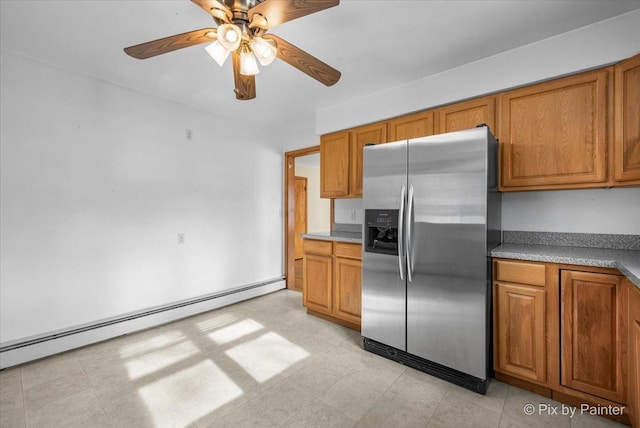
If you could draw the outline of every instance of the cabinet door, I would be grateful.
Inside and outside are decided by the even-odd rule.
[[[303,294],[304,304],[308,309],[329,314],[332,312],[332,257],[305,253],[303,260],[303,270],[304,274],[303,289]]]
[[[490,96],[450,105],[438,109],[439,122],[438,133],[442,133],[451,132],[473,128],[481,124],[487,124],[492,132],[495,136],[497,132],[495,116],[495,97]]]
[[[615,87],[614,98],[615,108],[614,131],[614,179],[617,184],[627,185],[640,184],[640,64],[640,54],[634,57],[615,65]]]
[[[387,142],[386,123],[378,123],[357,128],[350,131],[351,135],[351,154],[349,192],[349,196],[361,196],[363,184],[363,148],[368,144],[377,144]]]
[[[361,314],[361,288],[362,262],[359,260],[337,257],[336,256],[335,261],[334,294],[334,315],[341,318],[355,323],[360,324]]]
[[[616,402],[624,402],[621,362],[624,338],[623,333],[624,313],[620,276],[563,270],[561,274],[561,312],[560,316],[561,330],[561,385]]]
[[[388,129],[389,141],[396,141],[432,135],[435,134],[434,110],[429,110],[389,120],[388,123]]]
[[[546,354],[545,303],[545,291],[543,287],[494,282],[494,349],[495,370],[547,386]]]
[[[502,152],[502,169],[501,174],[503,190],[558,189],[562,188],[605,187],[607,179],[606,157],[608,112],[607,105],[607,92],[611,75],[609,68],[564,78],[503,93],[500,97],[500,118],[499,122]]]
[[[325,198],[346,197],[349,192],[349,160],[350,150],[349,131],[334,133],[321,136],[320,151],[320,161],[321,197]]]
[[[628,397],[629,413],[631,421],[633,427],[640,428],[640,289],[627,280],[627,285],[629,292],[629,342]]]

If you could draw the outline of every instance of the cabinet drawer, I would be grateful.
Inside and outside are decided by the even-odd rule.
[[[303,252],[306,253],[322,254],[331,255],[332,253],[332,242],[328,241],[309,240],[305,239],[303,243]]]
[[[334,249],[334,255],[339,257],[343,257],[361,259],[362,257],[362,246],[359,244],[353,244],[340,242],[336,242]]]
[[[533,285],[541,286],[545,286],[545,268],[544,264],[498,260],[495,265],[495,270],[494,274],[496,280],[501,281]]]

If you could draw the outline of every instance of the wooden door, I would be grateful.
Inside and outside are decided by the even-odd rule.
[[[377,123],[356,128],[351,131],[351,144],[349,196],[361,196],[363,184],[363,148],[368,144],[378,144],[387,142],[386,123]]]
[[[614,179],[617,185],[640,185],[640,54],[627,60],[623,61],[615,66],[615,83],[614,102],[615,106],[614,133]]]
[[[362,262],[359,260],[339,257],[335,257],[335,264],[334,289],[334,315],[348,321],[355,323],[359,325],[361,320],[361,304]]]
[[[498,282],[494,282],[494,359],[495,370],[504,373],[544,385],[548,385],[547,372],[545,314],[545,291],[543,287],[528,285],[520,285]]]
[[[454,104],[437,109],[439,120],[438,133],[442,133],[451,132],[473,128],[481,124],[487,124],[492,132],[495,136],[497,132],[495,116],[495,103],[496,101],[494,96],[489,96],[464,102]]]
[[[625,397],[622,379],[622,353],[624,339],[621,326],[624,321],[623,296],[620,277],[615,275],[562,270],[561,275],[561,300],[560,304],[561,340],[561,385],[596,396],[622,403]]]
[[[428,110],[389,120],[388,122],[388,133],[389,141],[393,142],[394,141],[404,140],[432,135],[436,133],[435,131],[434,110]]]
[[[295,176],[295,217],[295,260],[303,258],[303,239],[300,235],[307,232],[307,177],[301,177]]]
[[[605,187],[607,183],[606,155],[609,117],[608,108],[608,89],[611,79],[611,68],[605,68],[506,92],[500,95],[499,135],[501,139],[502,155],[502,190],[525,190],[562,188]]]
[[[629,356],[628,360],[629,364],[628,371],[628,395],[629,413],[631,421],[633,427],[640,428],[640,289],[634,284],[627,280],[625,280],[627,284],[629,300]]]
[[[326,198],[346,197],[349,193],[349,173],[350,161],[349,163],[350,150],[349,131],[343,131],[335,133],[321,136],[320,151],[320,163],[321,197]]]

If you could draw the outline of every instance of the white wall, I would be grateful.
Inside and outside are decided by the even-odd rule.
[[[398,87],[382,91],[342,104],[319,110],[316,115],[316,133],[319,135],[466,99],[609,64],[631,56],[640,52],[640,9],[589,26],[503,53]],[[513,193],[503,194],[503,230],[554,231],[604,233],[640,234],[640,188],[619,189]],[[335,205],[336,223],[345,219],[356,202],[346,202]]]
[[[0,343],[11,341],[282,276],[283,272],[282,247],[282,145],[278,139],[257,129],[177,104],[2,51],[1,56],[1,202]],[[185,232],[186,242],[178,246],[176,234]],[[192,140],[186,138],[185,129],[192,129]]]
[[[355,224],[363,224],[364,220],[364,210],[361,198],[350,198],[346,199],[336,199],[334,203],[334,223]]]
[[[320,198],[320,172],[319,167],[301,164],[296,160],[295,169],[295,175],[307,178],[307,233],[318,232],[325,232],[331,230],[330,217],[330,199]]]
[[[503,230],[538,231],[585,233],[631,234],[640,235],[640,188],[622,188],[533,192],[503,193],[503,211],[502,224]]]

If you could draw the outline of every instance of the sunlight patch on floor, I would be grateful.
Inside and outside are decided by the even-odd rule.
[[[216,344],[221,345],[234,341],[242,337],[263,329],[263,325],[251,319],[247,319],[235,323],[208,334],[208,337],[213,340]]]
[[[125,365],[130,379],[134,380],[153,373],[186,359],[200,352],[200,349],[190,341],[184,341],[184,342],[171,346],[144,354],[139,357],[126,362]]]
[[[296,363],[303,360],[310,355],[307,351],[274,332],[269,332],[251,341],[246,342],[229,349],[225,353],[237,363],[257,381],[261,383],[283,372]]]
[[[154,383],[176,401],[189,417],[194,424],[201,418],[213,412],[243,395],[243,391],[226,373],[211,360],[203,360],[193,365],[164,377]]]

